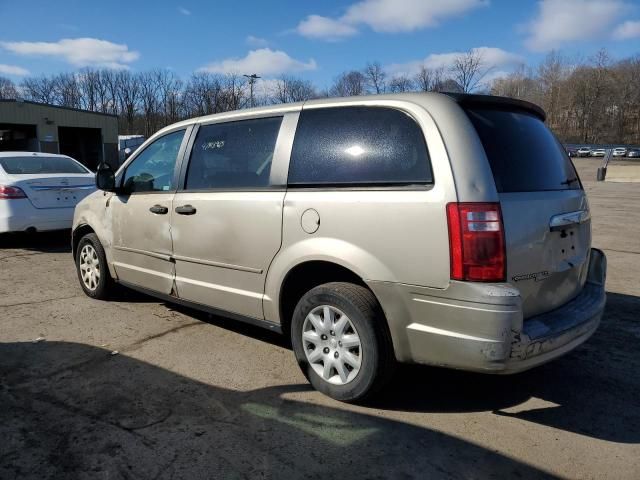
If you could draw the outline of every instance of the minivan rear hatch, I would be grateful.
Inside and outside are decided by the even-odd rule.
[[[507,281],[518,288],[522,296],[524,317],[526,318],[555,309],[577,296],[585,283],[591,243],[591,227],[588,203],[576,171],[563,147],[544,123],[544,113],[536,108],[524,108],[516,102],[511,105],[505,103],[482,103],[462,105],[475,128],[483,145],[492,171],[499,197],[504,222],[507,265]]]

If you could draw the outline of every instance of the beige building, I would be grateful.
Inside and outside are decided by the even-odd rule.
[[[0,151],[34,151],[66,154],[78,160],[93,171],[101,161],[106,161],[114,166],[118,165],[118,116],[19,100],[0,100]]]

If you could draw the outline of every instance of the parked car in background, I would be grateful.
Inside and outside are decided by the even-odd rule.
[[[613,149],[612,154],[613,157],[623,157],[626,155],[627,151],[627,149],[623,147],[618,147]]]
[[[606,149],[593,149],[595,150],[591,150],[591,154],[589,154],[593,157],[604,157],[606,154]]]
[[[629,149],[627,152],[626,157],[629,158],[640,158],[640,149]]]
[[[146,141],[117,172],[101,168],[95,177],[101,190],[82,201],[75,210],[72,243],[79,283],[89,297],[106,299],[114,281],[170,301],[240,319],[290,336],[297,363],[315,388],[337,400],[356,401],[371,395],[388,380],[395,362],[420,363],[488,373],[513,373],[531,368],[571,351],[596,331],[604,309],[606,259],[601,251],[591,248],[590,214],[586,194],[571,161],[544,122],[545,114],[539,107],[523,101],[480,95],[416,93],[318,100],[200,117],[166,127]]]
[[[577,155],[580,157],[586,157],[590,156],[591,152],[591,149],[587,147],[582,147],[577,150]]]
[[[71,228],[74,209],[77,203],[96,190],[94,180],[94,174],[81,164],[69,156],[29,152],[0,152],[0,233],[22,231],[45,231]]]
[[[571,157],[577,157],[578,155],[578,149],[568,147],[564,149],[566,150],[568,156]]]

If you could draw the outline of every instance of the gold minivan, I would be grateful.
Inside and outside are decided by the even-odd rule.
[[[413,93],[318,100],[210,115],[173,124],[152,136],[115,172],[103,164],[96,174],[98,190],[76,206],[73,230],[73,252],[81,286],[89,297],[106,299],[115,282],[168,300],[266,327],[289,336],[299,365],[315,388],[340,401],[363,400],[385,384],[396,362],[411,362],[491,373],[517,372],[544,363],[580,345],[596,330],[604,309],[606,260],[601,250],[592,249],[588,200],[569,157],[544,123],[544,111],[531,103],[490,96],[430,93]]]

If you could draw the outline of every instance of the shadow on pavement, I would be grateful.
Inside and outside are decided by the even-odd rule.
[[[548,364],[520,374],[505,376],[487,375],[422,366],[400,365],[392,383],[369,406],[378,409],[435,413],[454,413],[492,411],[497,415],[514,417],[534,423],[599,439],[624,443],[640,443],[640,374],[640,349],[632,339],[640,338],[640,297],[612,293],[608,293],[607,308],[600,327],[593,337],[573,352]],[[170,308],[197,319],[269,343],[290,348],[288,340],[284,337],[247,324],[174,305],[166,304]],[[543,400],[544,407],[517,407],[533,398]]]
[[[26,250],[31,252],[54,253],[58,253],[71,252],[71,230],[61,230],[57,231],[32,233],[21,232],[0,234],[0,249],[4,249],[13,250],[13,249]],[[5,256],[0,253],[0,257]]]
[[[0,412],[0,478],[311,478],[538,478],[548,476],[542,471],[471,443],[431,430],[377,417],[345,411],[336,403],[335,408],[282,398],[286,392],[309,389],[306,385],[291,385],[244,392],[203,384],[141,361],[123,355],[113,356],[101,349],[73,343],[0,343],[0,401],[3,407]]]
[[[513,417],[535,423],[604,440],[625,443],[640,443],[640,374],[640,349],[637,344],[640,333],[640,297],[608,293],[607,308],[600,327],[591,339],[570,354],[533,370],[510,376],[494,376],[416,366],[402,366],[392,384],[376,402],[376,408],[425,412],[449,412],[492,411],[498,415]],[[533,397],[548,403],[542,407],[512,412],[506,411],[527,401]]]

